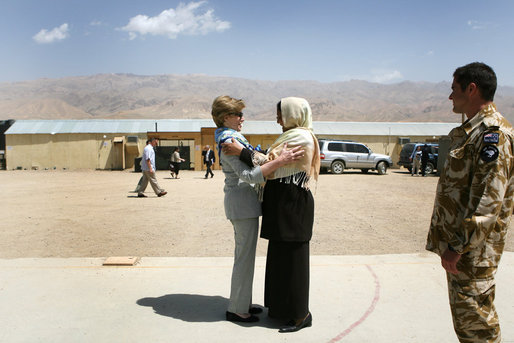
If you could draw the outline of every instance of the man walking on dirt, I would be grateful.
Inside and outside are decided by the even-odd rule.
[[[158,141],[156,138],[152,138],[147,140],[147,144],[144,149],[142,158],[141,163],[141,167],[143,174],[141,185],[138,189],[138,197],[147,197],[144,193],[148,183],[149,182],[157,196],[159,197],[163,196],[167,194],[167,192],[160,188],[157,182],[155,175],[156,168],[155,165],[155,154],[154,147],[157,145]]]

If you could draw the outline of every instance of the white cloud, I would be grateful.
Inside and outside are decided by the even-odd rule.
[[[69,36],[68,29],[68,25],[69,24],[65,23],[49,31],[45,29],[43,29],[33,36],[33,40],[40,44],[46,44],[65,39]]]
[[[399,81],[403,79],[404,78],[400,71],[396,70],[390,71],[385,71],[381,70],[379,71],[373,71],[371,72],[372,76],[370,80],[371,82],[382,83],[389,83]]]
[[[486,23],[482,23],[475,20],[468,20],[467,24],[468,24],[469,28],[470,27],[474,30],[479,30],[484,29],[488,26],[487,25]]]
[[[404,80],[404,77],[400,71],[396,70],[385,70],[379,69],[381,70],[375,69],[377,70],[372,70],[366,74],[357,74],[349,75],[351,74],[340,75],[338,79],[339,81],[362,80],[375,83],[381,83],[385,84],[397,82]]]
[[[213,14],[214,10],[210,9],[200,14],[196,14],[197,10],[207,1],[201,1],[197,2],[191,2],[187,4],[181,3],[174,9],[165,10],[158,15],[153,17],[149,17],[145,15],[138,15],[130,19],[128,24],[120,29],[128,32],[131,40],[135,39],[139,35],[146,35],[146,34],[166,36],[171,39],[175,39],[179,34],[192,35],[204,35],[212,31],[221,32],[230,28],[230,22],[219,20]]]
[[[90,22],[90,26],[100,26],[105,25],[100,21],[95,20]]]

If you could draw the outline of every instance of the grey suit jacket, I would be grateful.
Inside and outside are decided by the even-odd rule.
[[[246,164],[240,161],[238,156],[231,156],[225,155],[222,151],[220,160],[225,177],[225,182],[224,191],[225,195],[224,200],[225,214],[228,219],[242,219],[255,218],[261,216],[261,204],[258,200],[257,193],[250,184],[261,183],[265,181],[259,166],[250,169]]]

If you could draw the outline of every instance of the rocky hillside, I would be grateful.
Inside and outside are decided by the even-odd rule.
[[[252,120],[275,120],[275,103],[283,96],[298,96],[308,98],[316,121],[397,121],[423,122],[430,121],[455,122],[460,120],[460,116],[451,113],[451,103],[448,99],[450,83],[404,82],[390,85],[386,85],[354,80],[346,82],[324,83],[313,81],[264,81],[200,75],[166,75],[142,76],[127,74],[102,74],[92,76],[45,79],[11,83],[0,83],[0,119],[78,119],[99,118],[140,119],[181,118],[210,118],[210,105],[216,96],[226,94],[244,99],[247,105],[245,117]],[[497,93],[496,102],[501,111],[514,123],[514,87],[500,87]]]

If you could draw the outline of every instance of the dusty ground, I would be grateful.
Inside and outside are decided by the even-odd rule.
[[[168,172],[158,171],[159,184],[169,192],[162,198],[155,197],[149,185],[147,190],[148,198],[139,199],[133,191],[141,174],[125,171],[0,171],[0,180],[2,200],[0,207],[0,258],[35,257],[96,257],[133,255],[138,256],[233,256],[233,232],[230,222],[225,219],[223,208],[223,174],[217,170],[213,179],[203,179],[203,172],[181,171],[181,179],[171,179]],[[373,173],[348,172],[342,175],[321,174],[315,195],[316,206],[314,235],[311,246],[311,254],[318,255],[413,253],[423,252],[432,209],[437,177],[412,177],[404,170],[391,170],[384,177]],[[258,255],[265,255],[267,241],[259,240]],[[507,241],[507,251],[514,251],[514,236],[510,234]]]

